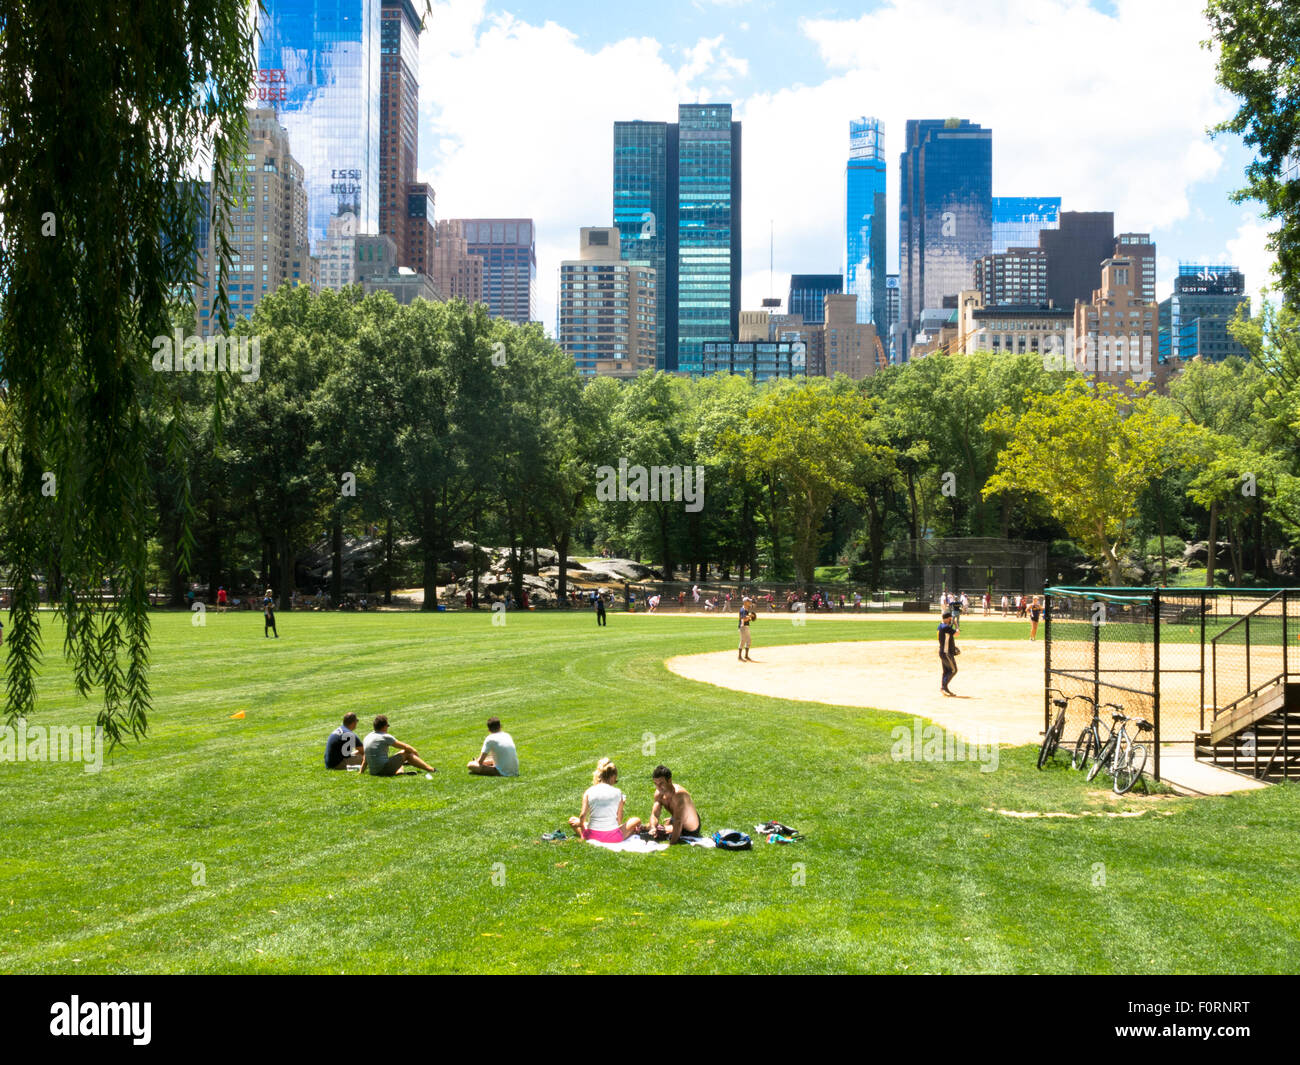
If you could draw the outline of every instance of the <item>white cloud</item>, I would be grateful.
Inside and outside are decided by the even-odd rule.
[[[1220,260],[1237,266],[1242,270],[1252,297],[1254,309],[1258,309],[1258,294],[1261,289],[1274,289],[1277,282],[1272,272],[1277,256],[1266,246],[1272,229],[1256,216],[1251,216],[1239,226],[1236,236],[1227,242],[1225,255],[1221,256]]]
[[[543,321],[553,326],[559,260],[575,254],[579,226],[610,223],[612,124],[620,119],[674,120],[679,102],[703,99],[731,100],[743,125],[744,307],[755,307],[768,290],[768,218],[774,219],[778,273],[837,271],[842,254],[843,180],[849,118],[869,113],[885,120],[890,206],[888,245],[896,257],[897,164],[906,118],[960,115],[994,130],[994,192],[999,195],[1062,195],[1067,210],[1114,210],[1119,229],[1157,232],[1192,216],[1192,191],[1221,172],[1223,151],[1204,131],[1232,110],[1214,86],[1213,55],[1199,45],[1208,29],[1186,0],[1117,0],[1113,18],[1078,0],[1009,0],[1004,4],[951,5],[950,0],[891,0],[878,10],[850,19],[809,18],[799,24],[828,67],[824,81],[732,98],[732,84],[749,73],[749,61],[716,35],[672,51],[651,37],[629,38],[592,50],[555,21],[535,26],[507,15],[487,15],[484,0],[437,4],[421,52],[421,178],[435,185],[440,216],[532,216],[538,223],[538,282]],[[1236,237],[1244,255],[1256,233],[1244,224]]]
[[[1119,0],[1113,18],[1078,0],[1017,0],[1001,5],[952,5],[944,0],[891,0],[885,7],[853,19],[804,19],[801,26],[834,76],[820,85],[745,103],[747,141],[768,137],[776,125],[799,115],[804,171],[817,185],[803,195],[813,200],[841,199],[848,117],[864,113],[882,118],[886,126],[892,258],[897,252],[898,159],[908,118],[961,116],[993,129],[995,195],[1061,195],[1066,210],[1114,210],[1119,230],[1158,231],[1189,216],[1191,187],[1214,177],[1222,167],[1222,151],[1204,132],[1231,110],[1214,87],[1214,56],[1200,46],[1208,28],[1184,0]],[[795,180],[767,180],[762,169],[745,191],[756,199],[791,202],[795,197]],[[838,218],[823,218],[815,225],[818,245],[838,239]]]
[[[745,62],[728,52],[721,37],[701,40],[685,52],[680,66],[673,65],[658,42],[648,37],[624,39],[595,51],[586,51],[571,31],[550,21],[538,27],[506,15],[487,17],[482,2],[435,5],[435,14],[421,40],[421,179],[435,186],[439,217],[533,217],[537,224],[539,313],[549,329],[554,326],[559,261],[576,257],[579,227],[612,224],[612,128],[617,119],[675,120],[678,103],[695,99],[703,89],[745,73]]]

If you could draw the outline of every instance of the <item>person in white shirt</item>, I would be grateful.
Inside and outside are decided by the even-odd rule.
[[[607,756],[599,761],[593,776],[593,785],[584,792],[580,816],[569,819],[569,823],[582,840],[617,844],[637,833],[641,827],[641,819],[634,817],[623,823],[626,795],[615,786],[619,770]]]
[[[518,755],[514,740],[509,733],[502,731],[500,720],[494,716],[487,720],[488,735],[484,740],[479,757],[470,761],[467,766],[469,773],[475,775],[514,777],[519,775]]]

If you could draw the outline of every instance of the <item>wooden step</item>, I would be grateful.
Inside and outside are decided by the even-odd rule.
[[[1239,703],[1230,714],[1223,715],[1212,723],[1210,730],[1210,743],[1217,745],[1268,716],[1288,710],[1294,705],[1293,699],[1300,697],[1300,685],[1279,682],[1255,692]]]

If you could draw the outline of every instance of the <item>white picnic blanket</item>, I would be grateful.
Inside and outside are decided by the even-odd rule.
[[[609,850],[634,853],[651,853],[668,849],[672,845],[666,842],[652,841],[635,835],[618,843],[610,843],[587,839],[587,843]],[[692,838],[687,836],[684,841],[694,846],[708,848],[715,848],[715,844],[711,837]]]

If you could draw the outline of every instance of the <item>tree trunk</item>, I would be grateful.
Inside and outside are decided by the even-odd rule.
[[[1207,587],[1213,587],[1215,580],[1215,569],[1217,549],[1218,523],[1218,501],[1211,503],[1209,527],[1209,537],[1207,545]]]
[[[282,529],[277,533],[276,552],[278,563],[278,587],[279,609],[286,612],[292,610],[292,598],[294,578],[294,561],[290,536],[287,530]]]
[[[385,545],[384,578],[385,587],[384,598],[384,605],[392,605],[393,580],[392,570],[393,566],[393,524],[391,514],[386,518]]]
[[[423,596],[422,611],[436,611],[437,603],[437,550],[431,542],[422,538],[422,578]]]
[[[673,561],[670,544],[670,523],[667,506],[660,504],[657,508],[657,514],[661,544],[660,553],[664,581],[671,581],[673,572]]]
[[[1108,568],[1110,585],[1113,587],[1119,587],[1122,582],[1122,576],[1120,568],[1120,563],[1117,551],[1114,546],[1107,546],[1106,559]]]
[[[208,580],[208,601],[215,603],[217,588],[223,583],[222,576],[223,563],[222,540],[215,504],[208,510],[208,535],[206,539],[207,549],[204,569]]]
[[[873,591],[881,591],[884,541],[884,527],[883,514],[875,495],[868,494],[867,499],[869,518],[869,544],[871,555],[871,587]]]
[[[523,589],[521,555],[517,538],[513,531],[510,534],[510,554],[511,592],[517,609],[522,605]]]
[[[337,601],[341,600],[343,593],[342,557],[343,545],[342,516],[336,508],[333,515],[331,531],[331,568],[330,593],[332,600]]]
[[[567,525],[558,541],[554,545],[557,555],[558,574],[557,591],[559,604],[562,608],[568,606],[567,587],[567,560],[571,533]]]
[[[1162,582],[1163,586],[1168,584],[1167,563],[1167,558],[1165,540],[1165,523],[1162,498],[1159,502],[1157,509],[1158,513]]]
[[[475,536],[471,535],[471,563],[472,569],[471,588],[473,609],[478,610],[480,591],[480,552]]]
[[[772,566],[772,578],[779,578],[783,572],[780,549],[780,533],[777,518],[777,507],[774,484],[769,477],[767,482],[769,509],[769,531],[771,544]]]
[[[437,611],[437,538],[435,534],[436,524],[436,505],[426,492],[421,513],[423,520],[420,531],[422,569],[421,580],[423,591],[422,611]]]

